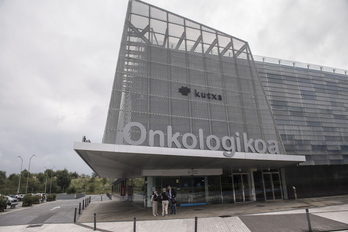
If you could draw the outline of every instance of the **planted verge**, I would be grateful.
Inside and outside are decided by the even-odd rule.
[[[32,196],[33,200],[32,204],[39,204],[41,199],[41,196],[37,195],[33,195],[35,196]]]
[[[0,212],[4,211],[4,210],[6,207],[7,202],[7,198],[0,196]]]
[[[56,199],[56,194],[51,194],[47,195],[47,201],[55,201]]]
[[[30,194],[26,194],[22,199],[22,207],[25,207],[32,206],[32,205],[34,201],[34,197]]]

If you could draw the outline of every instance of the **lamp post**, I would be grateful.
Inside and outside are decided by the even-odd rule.
[[[47,169],[45,166],[46,177],[45,186],[45,190],[44,192],[46,195],[47,191],[46,193],[47,185]]]
[[[32,155],[30,159],[29,160],[29,164],[27,178],[26,188],[26,192],[25,192],[27,195],[28,183],[30,172],[30,167],[31,159],[36,155]]]
[[[19,194],[20,190],[21,175],[22,169],[23,160],[21,156],[17,156],[21,159],[21,165],[19,175],[19,181],[18,185],[17,194]]]
[[[51,169],[51,173],[50,184],[50,195],[51,193],[52,179],[52,174],[53,170],[55,167],[55,166]]]

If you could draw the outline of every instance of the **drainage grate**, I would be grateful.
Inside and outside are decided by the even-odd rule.
[[[33,224],[35,225],[30,225],[25,228],[40,227],[43,225],[41,224]]]
[[[265,205],[255,205],[258,207],[265,207]]]
[[[220,215],[222,216],[218,216],[222,218],[231,217],[231,215]]]
[[[201,209],[197,208],[199,209],[194,209],[192,210],[199,211],[203,209]]]

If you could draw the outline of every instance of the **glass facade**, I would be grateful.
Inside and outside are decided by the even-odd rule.
[[[186,133],[193,135],[188,141],[192,149],[207,149],[207,143],[205,147],[193,146],[195,140],[199,139],[199,129],[204,130],[204,136],[214,135],[220,138],[245,133],[251,138],[277,141],[280,155],[285,153],[280,137],[278,133],[248,44],[244,41],[174,14],[139,1],[130,1],[123,34],[122,41],[104,136],[103,143],[120,144],[127,144],[123,138],[122,131],[125,125],[130,122],[139,122],[148,130],[167,132],[167,126],[171,126],[174,133],[180,133],[178,140]],[[133,127],[129,134],[132,140],[139,140],[140,131]],[[213,150],[224,150],[216,144],[216,140],[212,139]],[[161,146],[158,140],[154,140],[154,146]],[[149,141],[145,141],[142,145],[149,146]],[[174,143],[174,147],[181,146]],[[171,146],[170,143],[163,146]]]
[[[245,132],[249,138],[276,141],[279,148],[279,154],[306,156],[306,161],[299,166],[274,169],[259,167],[244,169],[221,167],[223,174],[219,176],[158,176],[144,177],[144,187],[138,187],[133,200],[146,206],[153,188],[161,189],[169,184],[177,190],[178,194],[177,200],[179,205],[192,204],[208,204],[271,200],[292,198],[293,186],[297,187],[298,197],[318,196],[348,193],[347,185],[348,143],[348,82],[347,73],[292,62],[260,57],[253,57],[247,42],[175,14],[140,1],[129,1],[115,77],[104,135],[103,142],[109,144],[128,145],[123,136],[123,129],[129,122],[137,122],[144,126],[146,131],[160,131],[166,134],[170,125],[174,133],[178,132],[178,140],[187,142],[186,148],[208,150],[225,150],[217,145],[219,138],[236,136]],[[144,140],[141,146],[169,147],[182,148],[183,144],[171,143],[166,139],[162,145],[160,139]],[[206,143],[203,147],[194,143],[200,139],[199,130],[204,131],[204,137],[215,136],[210,144]],[[140,128],[132,127],[129,131],[130,140],[139,141],[141,137]]]
[[[339,73],[334,70],[326,71],[321,67],[317,68],[297,63],[266,58],[256,57],[257,69],[261,78],[267,97],[287,154],[300,155],[306,155],[306,161],[300,165],[337,165],[348,164],[348,76],[344,73]]]

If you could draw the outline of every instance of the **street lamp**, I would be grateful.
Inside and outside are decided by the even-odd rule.
[[[47,185],[47,168],[45,166],[46,178],[45,185],[45,189],[44,193],[46,194],[47,192],[46,191],[47,187],[46,189]]]
[[[20,190],[21,175],[22,169],[23,160],[21,156],[17,156],[21,159],[21,166],[19,174],[19,181],[18,185],[17,194],[19,194]]]
[[[30,159],[29,160],[29,164],[27,178],[26,188],[26,192],[25,192],[27,195],[28,183],[30,172],[30,167],[31,159],[36,155],[32,155]]]
[[[55,166],[51,169],[51,173],[50,184],[50,195],[51,193],[52,179],[52,174],[53,170],[55,167]]]

